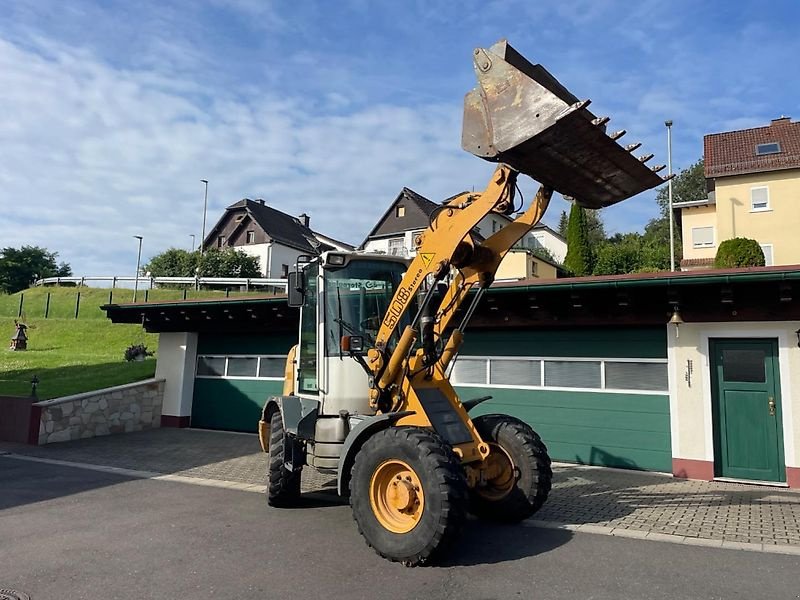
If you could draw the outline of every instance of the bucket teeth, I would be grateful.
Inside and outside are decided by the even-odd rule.
[[[602,117],[599,117],[592,120],[592,123],[597,126],[602,126],[606,124],[610,119],[610,117],[606,116]]]
[[[613,140],[616,140],[620,138],[626,134],[626,130],[622,129],[612,133],[608,136]]]
[[[625,150],[629,152],[632,152],[641,146],[641,142],[637,142],[635,143],[629,144],[625,146]]]
[[[661,164],[651,167],[651,168],[653,172],[658,173],[664,169],[665,167],[666,169],[666,165],[662,164]]]
[[[643,163],[647,162],[648,161],[654,157],[654,154],[647,154],[639,157],[639,161]]]

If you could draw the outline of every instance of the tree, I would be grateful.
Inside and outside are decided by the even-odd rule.
[[[763,251],[757,241],[749,238],[733,238],[723,241],[719,246],[715,257],[714,264],[715,268],[733,268],[740,267],[761,266],[765,266],[765,259]]]
[[[562,237],[566,239],[568,227],[569,220],[568,213],[562,210],[559,219],[558,228],[558,232]]]
[[[672,186],[673,192],[673,203],[701,200],[707,197],[707,186],[704,171],[704,158],[700,158],[697,162],[684,169],[674,177]],[[664,184],[659,190],[657,194],[656,199],[661,209],[662,217],[668,217],[669,186]]]
[[[151,258],[149,262],[143,267],[145,271],[149,271],[153,277],[193,277],[199,260],[199,252],[189,252],[183,249],[171,248],[162,253]]]
[[[170,248],[164,252],[151,258],[144,268],[155,277],[194,277],[199,270],[200,276],[213,277],[231,277],[252,278],[261,277],[261,273],[258,258],[247,254],[234,248],[228,248],[221,250],[214,248],[207,250],[204,255],[199,251],[189,252],[185,250],[174,248]]]
[[[37,279],[52,277],[67,277],[73,275],[70,265],[64,262],[57,264],[56,260],[58,256],[58,252],[50,252],[46,249],[38,246],[23,246],[18,249],[7,247],[0,250],[0,290],[6,293],[14,293],[26,289]]]
[[[593,261],[593,251],[588,239],[588,227],[586,217],[586,210],[574,203],[570,211],[567,233],[567,241],[568,249],[564,264],[565,268],[575,276],[584,276],[592,273]]]

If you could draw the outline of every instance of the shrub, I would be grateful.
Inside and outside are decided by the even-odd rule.
[[[125,349],[124,356],[125,361],[130,362],[138,360],[142,360],[148,356],[154,355],[154,352],[148,351],[147,347],[143,344],[134,344]]]
[[[714,263],[715,268],[729,268],[759,266],[765,266],[765,258],[762,250],[757,241],[749,238],[733,238],[722,242],[718,248]]]

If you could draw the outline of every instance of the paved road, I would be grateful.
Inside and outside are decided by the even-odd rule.
[[[410,569],[383,561],[368,549],[356,532],[348,509],[326,494],[307,495],[305,508],[281,511],[267,508],[260,494],[143,479],[0,457],[0,587],[25,591],[35,600],[190,598],[196,597],[370,599],[375,598],[476,599],[523,598],[560,599],[799,598],[800,557],[670,544],[529,527],[501,527],[472,522],[446,566]]]

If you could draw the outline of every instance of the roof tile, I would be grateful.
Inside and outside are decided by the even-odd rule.
[[[767,126],[729,132],[711,134],[704,136],[705,174],[707,178],[796,168],[800,168],[800,122],[792,122],[787,116],[774,120]],[[781,153],[757,156],[756,145],[779,142]]]

